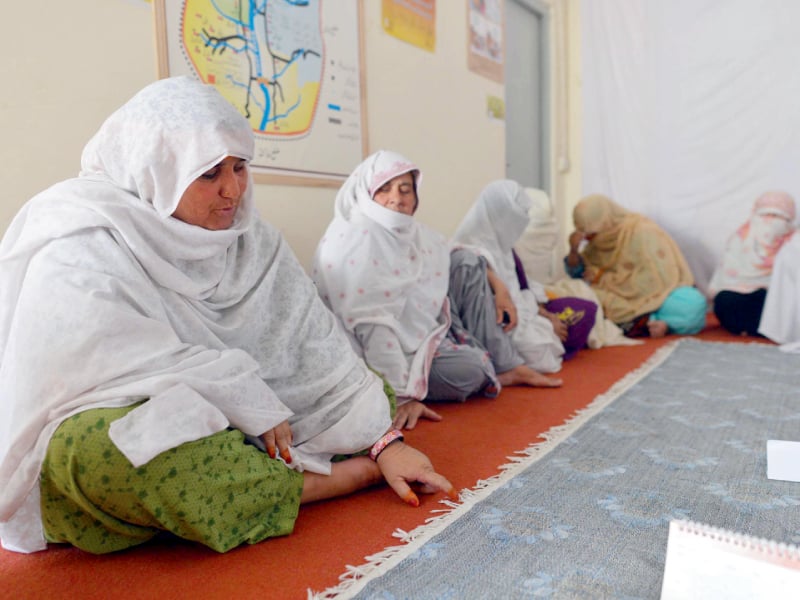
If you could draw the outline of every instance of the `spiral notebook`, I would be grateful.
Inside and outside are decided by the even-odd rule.
[[[676,520],[670,523],[665,568],[661,596],[662,600],[683,600],[693,598],[757,599],[800,598],[800,550],[797,546],[780,543],[689,521]]]

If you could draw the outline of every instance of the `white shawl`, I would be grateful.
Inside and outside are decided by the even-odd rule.
[[[352,334],[370,366],[383,374],[395,389],[400,403],[409,399],[423,400],[427,394],[429,368],[436,349],[449,328],[449,304],[447,300],[449,281],[449,250],[444,237],[416,221],[413,217],[383,207],[373,200],[374,193],[384,183],[401,174],[420,171],[407,159],[393,152],[379,151],[369,157],[354,170],[337,194],[334,217],[315,253],[312,276],[325,302],[340,318],[346,330]]]
[[[783,351],[800,353],[800,272],[800,236],[795,234],[778,251],[767,292],[758,331],[771,340],[781,345]]]
[[[281,235],[254,215],[251,180],[231,229],[213,232],[170,217],[188,184],[228,155],[250,160],[254,143],[249,124],[215,89],[184,77],[152,83],[109,118],[83,151],[81,176],[54,186],[31,199],[18,214],[0,244],[0,535],[5,548],[29,552],[45,547],[38,505],[38,474],[51,434],[66,417],[89,408],[123,406],[150,398],[112,426],[110,437],[134,464],[143,464],[162,451],[232,426],[254,437],[288,419],[294,433],[293,468],[329,473],[331,456],[367,448],[390,427],[388,404],[379,381],[356,356]]]
[[[525,191],[517,182],[510,180],[497,180],[486,186],[465,216],[455,233],[453,239],[454,245],[461,245],[473,248],[486,258],[493,269],[507,287],[518,313],[518,324],[512,331],[512,343],[531,368],[545,372],[554,372],[559,370],[564,349],[549,320],[538,313],[539,305],[546,303],[548,299],[543,286],[538,282],[529,279],[529,289],[521,290],[511,249],[524,232],[530,220],[529,213],[532,201]]]

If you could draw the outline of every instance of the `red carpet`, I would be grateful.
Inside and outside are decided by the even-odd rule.
[[[241,548],[223,555],[187,543],[175,542],[152,543],[133,550],[106,556],[92,556],[72,548],[58,547],[28,556],[0,550],[0,599],[79,598],[87,600],[97,598],[214,598],[305,599],[309,588],[318,592],[336,585],[346,566],[363,564],[365,556],[401,543],[390,534],[398,528],[408,531],[424,523],[431,511],[443,508],[438,502],[442,495],[421,497],[422,505],[415,509],[405,504],[387,488],[374,488],[349,497],[302,507],[293,535]],[[507,457],[535,442],[539,434],[564,421],[649,357],[658,347],[677,338],[670,336],[661,340],[647,340],[645,345],[582,351],[561,370],[565,385],[558,389],[506,388],[496,400],[476,399],[463,404],[442,404],[436,408],[445,416],[441,423],[424,422],[407,434],[407,440],[427,453],[438,470],[460,488],[472,488],[478,480],[496,475],[499,466],[508,462]],[[712,323],[698,338],[709,341],[754,341],[731,336]]]

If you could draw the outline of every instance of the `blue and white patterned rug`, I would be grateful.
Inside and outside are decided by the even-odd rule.
[[[660,350],[645,366],[624,379],[568,423],[547,433],[544,442],[531,446],[503,468],[502,474],[461,495],[461,502],[411,533],[398,532],[406,544],[388,549],[343,576],[341,585],[310,597],[383,599],[586,598],[658,598],[661,589],[669,522],[673,519],[687,519],[795,545],[800,541],[800,484],[766,479],[766,443],[768,439],[800,440],[800,355],[781,353],[777,347],[759,344],[727,344],[684,339]]]

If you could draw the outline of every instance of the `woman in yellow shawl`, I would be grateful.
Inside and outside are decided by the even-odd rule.
[[[591,195],[581,199],[574,209],[573,218],[576,230],[570,237],[570,251],[564,262],[568,274],[575,278],[582,277],[593,289],[600,300],[607,317],[622,327],[628,336],[647,335],[658,338],[668,333],[691,334],[699,332],[704,327],[707,305],[704,296],[693,286],[694,280],[686,261],[674,240],[654,222],[645,216],[628,211],[603,195]]]

